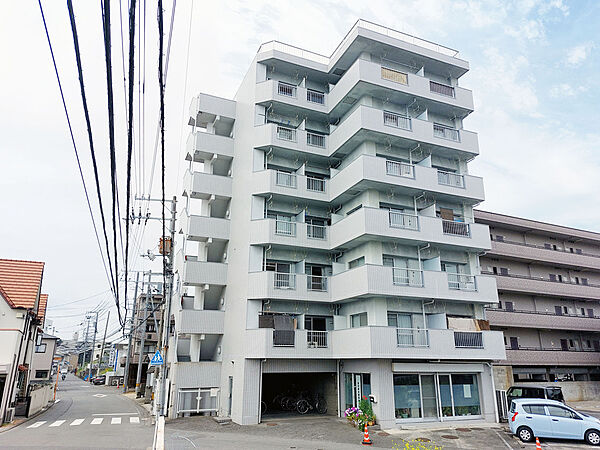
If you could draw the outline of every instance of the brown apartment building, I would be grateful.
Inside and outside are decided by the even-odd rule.
[[[512,384],[527,382],[537,383],[560,382],[568,400],[594,399],[600,397],[600,234],[526,219],[482,211],[475,211],[475,221],[489,226],[493,248],[480,258],[481,272],[496,275],[499,300],[497,307],[487,309],[487,314],[491,327],[504,332],[507,360],[498,363],[495,368],[496,389],[505,389]]]

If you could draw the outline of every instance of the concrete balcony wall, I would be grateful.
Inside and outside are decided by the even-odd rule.
[[[580,298],[585,299],[600,300],[600,288],[597,287],[557,282],[552,282],[545,280],[507,276],[496,276],[498,290],[503,291],[550,296],[557,297]]]
[[[325,191],[316,191],[307,189],[307,177],[302,175],[296,175],[296,187],[277,184],[277,171],[269,169],[252,173],[252,192],[254,195],[267,194],[275,194],[319,201],[328,202],[328,186],[329,180],[325,180]]]
[[[179,362],[175,364],[177,376],[177,388],[220,387],[221,362],[202,361],[204,362]]]
[[[312,238],[307,236],[308,226],[306,223],[294,222],[295,233],[293,235],[277,234],[276,219],[260,219],[250,221],[250,245],[260,245],[273,244],[285,246],[289,246],[327,250],[330,249],[329,238],[329,227],[325,227],[325,239]]]
[[[195,215],[191,215],[186,220],[187,224],[187,228],[183,228],[186,235],[190,239],[206,240],[206,238],[210,238],[224,240],[228,240],[230,235],[230,220],[221,218],[210,217]]]
[[[488,253],[491,256],[498,256],[512,258],[519,260],[533,261],[557,265],[578,267],[596,270],[600,270],[600,257],[585,255],[530,246],[515,244],[507,242],[492,241],[492,251]]]
[[[187,150],[190,155],[193,155],[194,161],[200,162],[206,160],[210,160],[215,153],[219,157],[232,158],[234,154],[234,139],[228,137],[205,132],[201,132],[197,131],[189,134],[186,146]]]
[[[206,284],[213,285],[227,285],[227,264],[223,263],[196,261],[190,260],[188,257],[188,260],[184,262],[184,268],[183,281],[184,285],[201,285]]]
[[[307,130],[295,129],[295,139],[291,140],[278,138],[277,130],[278,124],[270,123],[254,127],[254,147],[266,149],[270,147],[278,147],[321,156],[329,156],[328,145],[329,147],[329,136],[325,136],[325,142],[323,147],[314,146],[307,143]]]
[[[183,186],[186,192],[190,197],[195,198],[207,199],[214,195],[219,198],[231,198],[232,194],[232,177],[223,176],[210,174],[202,172],[193,172],[187,171],[184,177]]]
[[[334,357],[330,341],[332,332],[328,333],[328,347],[322,348],[309,348],[307,344],[307,330],[295,330],[294,346],[279,347],[273,346],[273,329],[267,328],[245,330],[244,354],[248,358],[306,358],[310,359],[315,358],[324,358],[328,359]]]
[[[586,351],[581,351],[543,350],[513,350],[507,349],[506,354],[507,364],[515,365],[538,366],[595,366],[600,364],[600,352]]]
[[[191,117],[196,117],[197,114],[202,113],[208,113],[233,119],[236,117],[236,103],[235,101],[207,94],[201,93],[193,99],[190,105],[189,113]]]
[[[248,274],[249,285],[248,286],[248,299],[279,299],[329,302],[331,297],[330,290],[330,282],[333,277],[327,277],[327,291],[309,290],[307,286],[307,275],[303,274],[294,274],[295,283],[293,287],[285,288],[275,288],[275,272],[265,271],[261,272],[252,272]]]
[[[548,314],[543,314],[532,312],[493,310],[486,310],[486,318],[490,321],[490,325],[500,327],[533,328],[587,331],[596,332],[600,331],[600,318],[596,318]]]
[[[299,86],[296,86],[294,90],[295,94],[294,96],[284,95],[279,94],[278,84],[278,80],[268,80],[256,84],[255,99],[256,103],[269,103],[275,101],[287,104],[295,107],[314,110],[326,114],[330,111],[327,105],[327,94],[324,95],[324,104],[313,102],[307,100],[307,88]]]
[[[212,310],[192,310],[186,309],[179,311],[179,324],[177,328],[178,332],[184,334],[224,334],[224,311]]]

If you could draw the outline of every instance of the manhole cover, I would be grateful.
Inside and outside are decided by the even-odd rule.
[[[458,436],[450,435],[443,435],[440,437],[447,439],[459,439],[459,437]]]
[[[277,426],[277,423],[268,423],[265,425],[270,426]]]
[[[389,433],[383,431],[381,431],[377,433],[379,436],[389,436]]]
[[[457,431],[464,432],[471,432],[471,429],[467,428],[456,428]]]
[[[431,440],[427,438],[421,437],[417,438],[416,437],[415,441],[424,442],[431,442]]]

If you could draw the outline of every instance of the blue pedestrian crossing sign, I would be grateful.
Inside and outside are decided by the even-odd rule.
[[[158,349],[152,358],[149,365],[152,366],[159,366],[163,364],[163,358]]]

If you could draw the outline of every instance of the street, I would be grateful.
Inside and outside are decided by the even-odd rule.
[[[12,429],[0,433],[0,448],[5,449],[19,448],[52,449],[74,448],[81,449],[114,449],[127,448],[146,449],[152,447],[154,428],[146,412],[133,401],[121,395],[115,387],[103,386],[92,386],[69,373],[65,381],[59,381],[59,389],[57,393],[57,402],[50,409]]]

